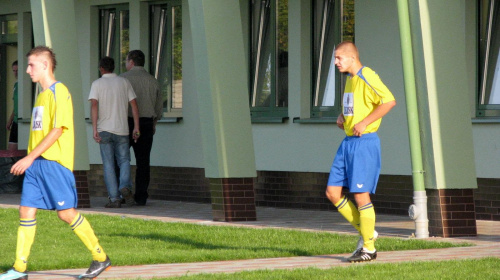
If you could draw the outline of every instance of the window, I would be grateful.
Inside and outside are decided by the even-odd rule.
[[[500,53],[500,1],[496,0],[482,0],[480,3],[480,25],[479,29],[480,35],[480,56],[480,87],[479,92],[477,116],[500,116],[500,61],[499,57]]]
[[[127,6],[119,5],[121,6],[101,7],[100,10],[100,57],[110,56],[115,60],[115,73],[119,74],[127,71],[125,66],[126,62],[126,57],[129,51],[129,12]]]
[[[336,70],[334,54],[335,45],[342,41],[354,41],[354,0],[316,0],[312,2],[313,4],[313,64],[313,87],[311,115],[312,118],[330,117],[336,117],[340,111],[341,105],[338,101],[341,97],[343,82],[341,74]]]
[[[288,97],[288,0],[252,0],[251,5],[251,83],[250,103],[251,109],[252,119],[255,120],[260,117],[275,117],[282,118],[287,117]]]
[[[151,71],[159,82],[163,98],[164,117],[180,117],[182,112],[182,37],[182,10],[181,1],[169,1],[168,4],[151,6],[151,25],[152,30],[151,43],[151,53],[152,60],[150,64],[152,68]]]
[[[18,24],[17,17],[16,15],[6,15],[4,16],[0,16],[0,44],[13,44],[17,43],[17,32],[18,34],[17,28]]]

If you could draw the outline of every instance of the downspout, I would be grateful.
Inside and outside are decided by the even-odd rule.
[[[414,204],[410,206],[409,213],[410,218],[415,219],[416,238],[429,238],[427,207],[427,198],[425,189],[423,163],[422,156],[420,136],[420,131],[418,113],[414,64],[409,13],[408,0],[397,0],[402,54],[403,69],[408,122],[411,158],[412,166],[412,174],[414,190]]]

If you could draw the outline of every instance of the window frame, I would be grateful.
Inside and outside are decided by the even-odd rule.
[[[18,21],[17,14],[11,14],[7,15],[1,15],[0,18],[0,44],[17,44],[18,30]],[[8,29],[9,29],[8,24],[10,22],[15,22],[16,26],[15,28],[16,32],[14,33],[10,33]]]
[[[495,19],[496,27],[500,25],[500,1],[496,0],[479,0],[478,8],[479,12],[478,35],[479,33],[478,48],[479,52],[478,57],[479,62],[478,75],[478,92],[476,100],[476,117],[500,117],[500,104],[486,104],[485,98],[492,93],[487,94],[487,90],[489,87],[489,80],[497,78],[500,79],[500,72],[496,73],[497,77],[489,75],[488,71],[491,70],[489,64],[491,60],[490,56],[491,56],[490,50],[492,38],[492,24]],[[495,65],[500,64],[500,51],[497,49],[497,57],[494,57]],[[500,46],[500,31],[496,31],[496,46]],[[494,9],[497,9],[497,14],[494,13]],[[500,95],[500,92],[496,93]],[[493,18],[496,15],[494,20]]]
[[[311,100],[310,115],[311,119],[334,119],[341,113],[342,105],[341,103],[343,91],[345,84],[345,75],[342,75],[334,65],[334,50],[336,45],[343,41],[350,41],[354,42],[354,24],[345,24],[349,21],[354,22],[354,0],[352,0],[352,5],[346,5],[346,0],[315,0],[311,2],[311,25],[312,29],[311,36],[312,48],[311,73],[312,77],[311,90]],[[325,96],[319,94],[323,82],[325,88],[328,81],[322,81],[323,72],[326,67],[333,68],[335,72],[334,77],[335,81],[334,106],[323,106],[319,104],[319,98]],[[330,65],[325,65],[326,61],[323,61],[324,51],[326,40],[333,40],[333,50],[331,52]],[[326,38],[326,28],[331,28],[333,25],[333,38]],[[324,5],[321,9],[321,20],[317,22],[317,13],[319,4]],[[336,17],[332,21],[328,21],[327,15]],[[319,28],[317,23],[321,24]],[[329,22],[331,26],[327,26]]]
[[[175,26],[174,22],[176,15],[172,13],[174,9],[180,7],[181,11],[180,19],[181,23],[180,37],[181,53],[177,55],[180,62],[180,66],[181,84],[182,82],[182,11],[183,8],[181,0],[172,0],[159,3],[151,4],[149,8],[150,38],[150,73],[159,81],[161,91],[166,90],[166,94],[164,98],[163,115],[163,121],[168,119],[177,120],[182,117],[183,106],[182,95],[183,97],[182,85],[180,95],[180,107],[175,107],[174,100],[175,85],[171,82],[176,81],[175,77],[176,73],[175,52]],[[163,89],[159,76],[162,71],[168,72],[166,74],[168,82],[166,86],[168,89]],[[166,61],[167,69],[160,69],[164,58]],[[155,15],[156,12],[162,13],[159,16]],[[156,28],[157,24],[160,27]]]
[[[286,77],[282,77],[285,83],[281,82],[282,87],[286,82],[286,100],[283,106],[279,106],[279,87],[280,87],[278,63],[279,57],[278,34],[279,36],[279,17],[278,15],[279,1],[286,1],[287,9],[288,14],[288,0],[254,0],[249,2],[249,6],[250,16],[249,20],[250,32],[250,55],[249,59],[250,63],[249,80],[249,102],[251,118],[253,123],[265,122],[266,123],[281,123],[288,118],[288,72],[282,70]],[[263,47],[263,36],[266,20],[265,10],[262,10],[262,6],[268,9],[269,17],[267,21],[269,28],[268,40],[270,40],[270,73],[269,77],[270,81],[270,85],[269,104],[264,106],[257,106],[258,90],[259,79],[261,63],[262,58],[261,53]],[[254,6],[260,2],[259,15],[259,22],[256,26],[253,21],[254,17]],[[286,21],[286,52],[288,52],[288,15]],[[287,65],[288,63],[288,58],[285,54]]]
[[[113,58],[115,62],[115,69],[114,73],[118,75],[126,71],[125,67],[127,54],[130,50],[129,43],[130,43],[129,32],[127,40],[122,40],[122,35],[121,31],[122,23],[122,12],[128,12],[128,21],[127,26],[130,27],[130,12],[128,4],[121,4],[119,5],[107,5],[98,7],[99,15],[99,54],[100,58],[107,56],[109,56]],[[114,17],[111,21],[105,15],[108,11],[109,15],[114,13]]]

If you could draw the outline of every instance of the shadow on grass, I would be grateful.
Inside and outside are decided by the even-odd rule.
[[[156,234],[137,235],[129,234],[109,234],[108,236],[112,237],[114,236],[124,238],[135,238],[143,240],[147,239],[148,240],[165,242],[166,243],[183,245],[192,247],[193,249],[216,250],[247,250],[255,252],[258,251],[266,251],[277,252],[282,254],[287,253],[294,256],[311,256],[312,254],[305,250],[293,249],[284,249],[279,247],[279,244],[276,244],[276,247],[268,247],[246,246],[234,246],[213,244],[195,241],[191,239],[176,237],[178,236],[172,236]]]

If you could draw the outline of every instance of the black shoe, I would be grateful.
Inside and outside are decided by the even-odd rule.
[[[352,263],[353,262],[366,262],[375,260],[377,256],[377,252],[376,249],[373,253],[367,252],[365,248],[358,250],[350,257],[347,260]]]
[[[146,204],[146,199],[137,200],[137,198],[135,201],[136,205],[141,206],[145,206]]]
[[[123,199],[121,200],[125,200],[125,204],[128,206],[132,206],[135,204],[134,197],[130,189],[125,187],[125,188],[120,189],[120,192]]]
[[[108,208],[121,208],[121,201],[119,200],[117,200],[113,202],[111,201],[110,201],[103,207]]]
[[[86,273],[80,275],[78,279],[94,279],[104,271],[109,269],[111,266],[111,262],[108,256],[104,262],[92,261],[92,262],[89,268],[86,272]]]

